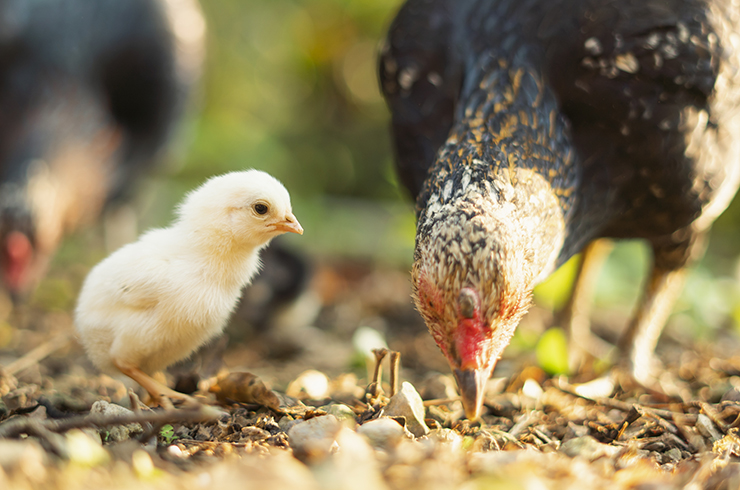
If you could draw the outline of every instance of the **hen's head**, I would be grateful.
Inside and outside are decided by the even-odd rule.
[[[179,223],[197,235],[202,235],[215,245],[225,241],[236,246],[257,247],[265,244],[278,235],[288,232],[303,234],[303,229],[292,212],[290,197],[284,186],[276,179],[264,172],[255,170],[228,173],[212,178],[189,194],[179,209]]]
[[[453,202],[444,205],[430,204],[420,215],[412,273],[412,282],[416,307],[423,317],[433,337],[450,364],[461,392],[466,416],[472,420],[478,418],[482,407],[484,386],[501,354],[510,341],[516,327],[530,304],[532,278],[527,269],[523,250],[513,242],[514,232],[509,224],[465,201]]]

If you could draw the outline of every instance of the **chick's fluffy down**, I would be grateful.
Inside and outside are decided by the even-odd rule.
[[[79,297],[75,321],[81,340],[94,364],[106,372],[122,365],[136,367],[147,373],[158,371],[186,357],[199,347],[220,333],[240,297],[241,289],[249,283],[259,267],[259,252],[274,237],[286,232],[302,234],[303,230],[292,212],[288,193],[281,183],[264,172],[249,170],[214,177],[188,195],[178,210],[178,217],[171,226],[146,233],[138,241],[123,247],[96,266],[87,277]]]
[[[212,278],[200,267],[195,266],[200,260],[182,248],[182,238],[172,235],[169,230],[157,229],[146,234],[136,242],[123,247],[96,266],[85,281],[77,309],[77,326],[88,355],[96,366],[105,372],[114,370],[112,358],[130,363],[149,373],[158,371],[189,355],[193,351],[220,333],[239,299],[241,287],[249,282],[258,268],[259,259],[255,253],[243,266],[242,281],[226,284]]]

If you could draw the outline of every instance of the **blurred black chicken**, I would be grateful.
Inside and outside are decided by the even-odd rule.
[[[391,110],[398,170],[403,183],[416,199],[418,223],[412,277],[415,303],[455,374],[469,419],[480,415],[484,384],[529,305],[533,287],[566,260],[586,247],[584,262],[595,248],[587,245],[599,237],[646,239],[652,247],[654,260],[642,299],[620,343],[620,356],[636,380],[648,381],[654,347],[680,290],[685,267],[704,250],[702,239],[717,216],[726,208],[737,190],[740,170],[740,36],[740,5],[724,0],[410,0],[402,8],[392,25],[379,63],[382,88]],[[577,286],[574,294],[588,296],[588,288]]]
[[[42,276],[62,236],[99,217],[105,206],[126,196],[136,178],[153,166],[184,106],[185,98],[198,75],[204,34],[204,22],[195,0],[3,0],[0,4],[0,262],[4,286],[16,297],[31,290]]]

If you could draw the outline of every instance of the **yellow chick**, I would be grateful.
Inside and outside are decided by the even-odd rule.
[[[200,346],[221,333],[244,288],[260,268],[259,251],[275,237],[286,232],[302,234],[303,229],[292,212],[289,194],[278,180],[261,171],[247,170],[214,177],[187,195],[178,209],[178,217],[170,227],[148,231],[135,242],[122,247],[97,265],[88,275],[81,290],[75,314],[75,324],[81,340],[91,361],[104,372],[117,369],[137,382],[162,406],[171,406],[169,398],[186,401],[189,397],[170,389],[149,376],[188,356]]]

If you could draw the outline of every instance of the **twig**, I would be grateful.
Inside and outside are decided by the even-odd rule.
[[[67,346],[70,339],[70,334],[66,332],[47,341],[33,349],[20,358],[14,361],[2,369],[2,374],[9,376],[13,376],[36,364],[54,352]]]
[[[519,434],[523,432],[527,428],[537,422],[540,418],[535,415],[535,412],[529,412],[521,418],[512,428],[508,434],[514,438],[518,438]]]
[[[655,413],[653,409],[649,409],[645,407],[636,406],[637,411],[642,415],[650,418],[656,421],[658,425],[672,434],[679,434],[679,429],[675,425],[667,421],[665,416],[663,417],[656,413]],[[670,419],[675,421],[675,414],[671,412],[672,416]]]
[[[459,397],[456,397],[452,398],[434,399],[428,400],[424,400],[422,404],[426,407],[440,405],[448,404],[454,402],[459,401],[462,399]]]
[[[375,364],[372,382],[367,386],[367,391],[373,399],[378,395],[379,390],[381,381],[382,367],[382,362],[386,355],[388,354],[389,350],[385,348],[380,349],[373,349],[372,351],[375,357],[376,364]]]
[[[148,423],[156,424],[161,423],[184,422],[204,422],[216,420],[220,417],[221,411],[205,406],[195,410],[180,410],[134,413],[125,415],[108,416],[94,415],[78,416],[60,420],[41,420],[25,417],[17,417],[0,424],[0,439],[16,437],[21,434],[28,434],[43,429],[55,432],[65,432],[71,429],[93,427],[101,428],[116,425],[127,425],[135,423],[143,424]]]
[[[390,356],[390,396],[392,397],[397,392],[398,388],[399,375],[400,361],[400,352],[396,351],[391,351]]]
[[[663,409],[653,408],[638,404],[625,402],[619,400],[608,398],[599,398],[601,399],[593,400],[597,404],[628,412],[633,408],[646,414],[650,414],[668,420],[675,421],[677,415],[684,417],[684,422],[687,422],[691,425],[695,425],[697,418],[697,414],[686,414]]]
[[[539,429],[535,427],[534,429],[533,427],[533,431],[536,436],[547,444],[552,444],[553,440],[543,432]]]
[[[706,444],[703,438],[697,433],[691,430],[686,422],[684,414],[676,413],[674,419],[676,426],[679,430],[685,441],[693,448],[695,452],[702,452],[707,450]]]

